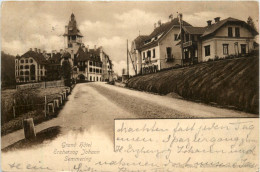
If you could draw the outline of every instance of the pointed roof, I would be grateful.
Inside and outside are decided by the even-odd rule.
[[[62,36],[74,36],[74,35],[78,36],[83,37],[83,36],[78,28],[77,23],[75,19],[75,17],[73,13],[72,12],[71,16],[67,29],[69,30],[66,30],[64,35]]]
[[[255,35],[259,34],[258,33],[258,32],[244,21],[230,17],[229,18],[222,20],[209,26],[204,27],[206,28],[205,31],[201,37],[204,37],[210,35],[214,33],[223,26],[228,23],[238,23],[247,28]]]
[[[170,21],[162,24],[156,28],[154,30],[151,34],[146,37],[143,43],[145,45],[143,45],[139,48],[145,48],[153,46],[157,44],[172,28],[177,27],[177,28],[180,27],[179,19],[177,18],[175,18]],[[191,26],[190,24],[185,21],[183,21],[183,26]]]

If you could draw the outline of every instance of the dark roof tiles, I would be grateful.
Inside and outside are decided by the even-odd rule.
[[[35,59],[36,62],[40,64],[47,64],[48,62],[45,58],[43,54],[41,53],[30,50],[28,51],[19,58],[23,58],[22,57],[26,58],[33,57],[31,58]]]

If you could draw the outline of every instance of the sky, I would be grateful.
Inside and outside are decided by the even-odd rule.
[[[177,12],[183,13],[183,19],[194,26],[206,26],[206,20],[214,20],[215,17],[220,17],[223,19],[231,17],[246,21],[249,15],[252,17],[258,29],[259,23],[258,19],[259,11],[259,6],[257,1],[236,1],[222,2],[176,1],[168,2],[164,1],[158,2],[153,1],[149,2],[134,1],[116,2],[101,1],[97,2],[85,2],[81,1],[77,2],[63,2],[59,1],[55,2],[26,2],[18,1],[16,2],[2,2],[1,19],[1,49],[5,52],[14,55],[22,55],[31,48],[38,48],[48,51],[64,49],[64,39],[63,35],[65,31],[65,26],[69,21],[71,13],[74,13],[80,30],[84,37],[83,43],[90,46],[90,48],[102,46],[104,50],[110,57],[114,65],[114,71],[121,75],[122,68],[126,68],[126,42],[129,41],[129,49],[132,42],[139,34],[144,35],[150,34],[153,30],[155,24],[161,19],[162,23],[167,22],[170,14],[177,18]],[[130,74],[133,74],[133,70],[130,65]]]

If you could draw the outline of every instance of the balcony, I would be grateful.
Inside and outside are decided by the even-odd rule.
[[[192,46],[197,45],[197,42],[195,41],[188,41],[183,43],[183,48],[186,48]]]

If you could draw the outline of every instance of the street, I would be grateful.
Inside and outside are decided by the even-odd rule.
[[[61,126],[61,134],[64,134],[70,131],[81,131],[85,130],[89,131],[93,131],[97,130],[108,137],[112,142],[114,133],[114,119],[137,118],[211,118],[230,117],[228,118],[237,117],[257,117],[257,115],[231,110],[218,108],[203,104],[184,100],[137,91],[110,85],[103,83],[85,83],[81,84],[77,84],[68,98],[68,101],[59,114],[57,118],[39,124],[35,127],[37,132],[53,126]],[[2,149],[24,138],[23,130],[18,130],[18,131],[8,134],[2,137]]]

